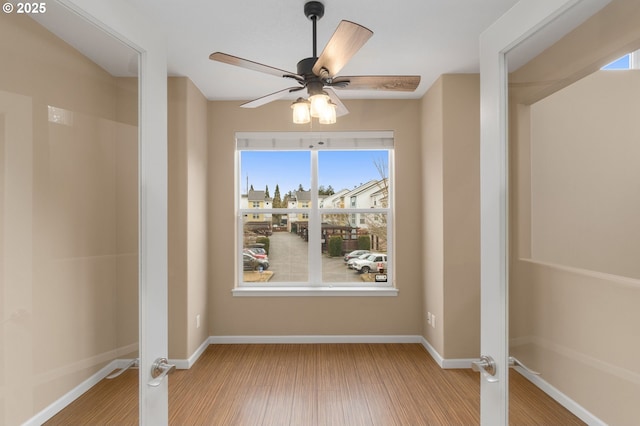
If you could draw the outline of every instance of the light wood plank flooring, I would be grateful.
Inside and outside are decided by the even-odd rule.
[[[169,421],[171,425],[350,425],[412,425],[479,425],[479,375],[469,370],[441,370],[420,344],[316,344],[296,345],[274,344],[270,345],[211,345],[190,370],[177,370],[170,378]],[[50,420],[46,425],[136,425],[138,420],[137,370],[132,370],[113,380],[104,380]],[[579,425],[583,423],[512,369],[510,388],[510,425]]]

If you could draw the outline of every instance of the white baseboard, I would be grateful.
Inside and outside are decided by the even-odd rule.
[[[126,366],[130,360],[114,360],[57,400],[41,411],[22,425],[25,426],[38,426],[43,424],[99,382],[115,369],[122,368]]]
[[[444,359],[427,340],[423,337],[421,337],[420,342],[436,362],[442,369],[467,369],[471,368],[471,362],[476,359]]]
[[[516,371],[517,371],[531,382],[581,420],[591,426],[607,426],[607,424],[598,418],[579,404],[543,379],[540,376],[531,374],[521,367],[515,367]]]
[[[579,404],[537,375],[530,374],[521,367],[515,367],[516,370],[531,382],[581,420],[591,426],[607,426],[607,424],[598,418]],[[430,344],[426,339],[422,338],[421,343],[442,369],[471,368],[471,363],[475,359],[444,359]]]
[[[444,364],[444,360],[442,357],[424,337],[422,337],[420,342],[422,345],[436,362],[442,369]]]
[[[209,336],[209,344],[311,344],[316,343],[320,344],[325,343],[421,343],[421,336],[413,335],[285,335],[281,336]]]
[[[190,369],[195,363],[211,343],[210,340],[212,338],[207,338],[196,350],[188,359],[170,359],[169,363],[175,365],[177,369]]]
[[[286,336],[210,336],[208,340],[209,344],[296,344],[359,343],[421,343],[441,368],[448,369],[452,369],[471,368],[471,363],[474,359],[443,359],[433,347],[422,336],[416,335],[290,335]]]

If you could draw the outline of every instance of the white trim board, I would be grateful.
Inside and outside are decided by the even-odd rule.
[[[423,346],[436,362],[442,369],[471,369],[471,362],[477,359],[444,359],[427,340],[422,336],[420,342]]]
[[[590,426],[607,426],[607,424],[562,392],[540,377],[540,376],[531,374],[521,367],[514,367],[515,370],[565,408]]]
[[[342,343],[421,343],[422,337],[417,335],[284,335],[280,336],[209,336],[209,344],[285,344]]]
[[[598,418],[586,409],[543,379],[539,376],[528,373],[525,369],[516,366],[515,370],[565,408],[590,426],[607,426],[607,424]],[[442,369],[452,369],[471,368],[471,362],[476,359],[444,359],[429,343],[426,339],[422,338],[422,344]]]
[[[290,335],[284,336],[210,336],[208,340],[208,344],[318,344],[343,343],[345,344],[356,343],[418,343],[423,346],[441,368],[446,369],[458,369],[471,368],[471,362],[476,359],[445,359],[429,344],[425,338],[419,335]]]
[[[190,369],[197,361],[211,343],[210,338],[206,338],[203,342],[196,350],[188,359],[170,359],[168,363],[175,365],[177,369]]]
[[[108,364],[67,393],[42,410],[23,424],[23,426],[37,426],[41,425],[50,419],[94,386],[114,370],[125,367],[131,360],[114,360]]]

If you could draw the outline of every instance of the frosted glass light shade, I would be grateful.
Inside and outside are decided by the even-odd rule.
[[[309,97],[310,105],[310,115],[315,118],[319,117],[325,110],[330,100],[329,96],[325,92],[321,92],[323,93],[316,94]]]
[[[324,110],[320,112],[319,118],[319,124],[332,124],[336,123],[336,105],[331,102],[328,102]]]
[[[290,106],[293,111],[293,122],[296,124],[304,124],[309,123],[311,119],[310,115],[309,106],[309,102],[308,102],[301,98],[300,98]]]

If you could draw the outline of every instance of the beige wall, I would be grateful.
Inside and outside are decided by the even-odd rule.
[[[640,111],[640,70],[622,71],[599,71],[555,93],[531,106],[531,259],[640,279],[640,193],[638,183],[640,179],[640,146],[638,142],[636,124]]]
[[[397,165],[395,187],[396,192],[395,251],[397,297],[232,297],[231,292],[235,285],[234,250],[235,233],[234,200],[234,133],[238,131],[302,131],[310,127],[291,124],[290,102],[276,102],[254,110],[239,108],[240,102],[209,102],[209,109],[209,241],[210,247],[209,266],[209,328],[210,334],[216,336],[264,335],[419,335],[422,331],[422,303],[424,260],[421,256],[422,217],[420,186],[422,169],[420,159],[420,126],[419,101],[363,101],[345,100],[351,114],[339,118],[337,124],[330,127],[314,124],[313,131],[376,130],[393,130],[395,134],[395,160]]]
[[[424,224],[423,255],[426,262],[426,272],[424,280],[424,311],[436,315],[435,328],[423,318],[424,336],[445,359],[470,358],[479,357],[480,331],[480,313],[479,296],[480,292],[479,177],[479,75],[442,75],[422,98],[422,160],[424,167],[422,188]]]
[[[444,309],[444,192],[443,159],[444,151],[443,142],[444,138],[443,79],[439,78],[431,87],[422,99],[421,105],[422,129],[421,139],[422,147],[421,160],[423,165],[422,184],[422,203],[423,227],[422,249],[425,266],[425,275],[423,279],[423,314],[421,320],[423,331],[423,335],[439,354],[444,354],[444,329],[442,320]],[[427,322],[426,312],[435,314],[437,328],[431,327]]]
[[[207,123],[207,101],[191,81],[184,77],[168,79],[168,113],[169,117],[168,136],[169,179],[168,183],[169,199],[168,211],[169,265],[169,358],[188,359],[208,337],[207,318],[207,262],[208,258],[207,241]],[[200,328],[196,323],[196,315],[200,315]]]
[[[480,141],[480,94],[479,75],[444,75],[444,96],[443,103],[444,115],[444,263],[444,327],[445,345],[443,354],[445,358],[479,358],[480,340]]]
[[[0,70],[0,181],[2,197],[0,203],[0,224],[2,239],[2,274],[0,278],[0,316],[3,326],[0,341],[2,368],[0,375],[0,424],[20,424],[82,382],[113,359],[137,352],[137,136],[135,107],[123,108],[134,115],[117,110],[132,99],[136,102],[135,90],[130,83],[114,78],[25,16],[1,14],[0,19],[0,52],[2,59]],[[48,121],[48,106],[64,109],[70,121],[63,124]]]
[[[640,357],[640,283],[635,279],[595,271],[613,272],[610,261],[606,267],[595,256],[595,249],[606,260],[615,249],[616,262],[638,257],[637,240],[637,178],[619,179],[622,169],[637,177],[637,170],[625,156],[637,157],[637,139],[634,119],[620,109],[629,95],[638,99],[639,87],[633,72],[591,76],[546,99],[550,95],[598,69],[613,59],[640,47],[640,3],[633,1],[614,1],[599,13],[511,76],[511,210],[510,323],[511,353],[542,374],[542,378],[608,424],[633,425],[640,419],[640,369],[637,361]],[[632,139],[606,138],[606,147],[602,146],[604,122],[626,127]],[[612,178],[635,188],[634,192],[616,198],[618,187],[602,188],[600,182]],[[617,265],[616,273],[634,274],[628,261],[627,266]],[[558,221],[572,219],[567,226],[573,229],[557,229]],[[543,116],[545,125],[557,129],[553,133],[539,127]],[[585,219],[590,222],[580,236],[575,226],[585,225]],[[615,211],[603,211],[610,202],[619,205]],[[545,230],[545,223],[556,228],[555,236]],[[565,127],[572,127],[574,132],[559,133]],[[558,189],[565,192],[565,197],[556,198]],[[545,262],[534,260],[532,256],[544,257]],[[554,244],[563,251],[553,253]],[[542,99],[541,103],[531,107],[531,103]],[[585,196],[592,197],[586,206]],[[599,212],[599,218],[590,212]]]

